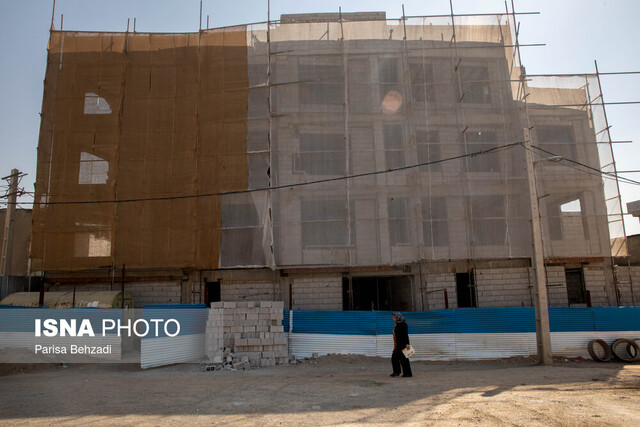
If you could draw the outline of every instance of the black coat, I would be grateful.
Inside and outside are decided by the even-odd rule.
[[[393,330],[393,333],[395,337],[395,343],[394,350],[400,350],[405,349],[406,345],[410,344],[408,332],[408,327],[406,322],[396,323],[396,324]]]

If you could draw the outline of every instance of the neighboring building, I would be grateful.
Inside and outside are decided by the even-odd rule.
[[[8,269],[9,275],[18,276],[28,276],[28,271],[29,249],[32,211],[29,209],[17,209],[14,214],[13,235],[13,241],[12,260],[11,265]],[[4,240],[4,230],[6,209],[0,209],[0,242]]]
[[[14,215],[12,248],[10,265],[7,266],[7,276],[0,276],[0,300],[9,294],[28,290],[28,271],[29,251],[31,224],[31,210],[25,209],[16,209]],[[0,242],[4,241],[4,234],[6,209],[0,209]]]
[[[510,17],[497,15],[467,19],[432,17],[385,21],[381,13],[337,14],[285,15],[267,33],[265,24],[208,30],[197,34],[159,34],[52,32],[45,85],[34,213],[32,265],[60,289],[78,285],[93,289],[126,286],[138,305],[151,302],[191,303],[219,300],[283,300],[288,308],[308,310],[421,310],[462,307],[531,306],[533,278],[529,194],[522,129],[530,128],[534,147],[551,305],[615,305],[633,299],[631,286],[620,287],[611,256],[626,255],[626,244],[611,245],[621,235],[614,225],[621,216],[618,190],[576,163],[542,161],[559,156],[605,172],[615,167],[600,104],[591,104],[601,91],[594,76],[521,78]]]
[[[627,203],[627,210],[632,216],[640,218],[640,200],[639,200]]]

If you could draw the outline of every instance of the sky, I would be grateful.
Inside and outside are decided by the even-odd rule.
[[[601,72],[640,71],[640,26],[637,21],[640,11],[640,0],[514,0],[515,12],[540,12],[534,15],[520,15],[520,42],[524,44],[545,44],[545,46],[522,48],[522,62],[528,74],[593,73],[595,59]],[[0,176],[8,176],[14,167],[27,174],[19,184],[27,191],[33,191],[46,59],[46,49],[51,21],[53,0],[1,0],[0,5],[0,35],[5,45],[0,70]],[[201,0],[56,0],[55,27],[59,30],[62,19],[64,30],[125,31],[128,19],[136,18],[137,32],[198,32]],[[276,19],[283,13],[337,12],[340,6],[344,12],[371,11],[386,11],[388,19],[401,17],[403,3],[407,16],[450,14],[449,0],[328,0],[308,2],[297,0],[271,0],[271,18]],[[635,124],[640,116],[640,104],[606,106],[612,140],[634,142],[613,145],[618,171],[640,170],[640,127]],[[215,27],[267,21],[267,0],[233,1],[203,0],[203,27],[209,14],[209,27]],[[607,102],[640,102],[640,74],[630,75],[602,76],[603,99]],[[501,13],[505,11],[505,0],[452,0],[455,14],[478,13]],[[628,202],[640,199],[640,186],[620,183],[624,213]],[[625,220],[627,235],[640,234],[640,220],[627,214]],[[640,173],[627,173],[622,176],[640,181]],[[26,194],[20,201],[33,201]]]

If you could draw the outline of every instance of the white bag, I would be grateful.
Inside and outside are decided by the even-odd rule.
[[[406,348],[402,350],[403,353],[407,359],[411,357],[415,352],[415,349],[410,345],[408,349],[406,349]]]

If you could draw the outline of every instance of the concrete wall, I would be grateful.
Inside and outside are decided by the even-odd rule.
[[[566,279],[564,266],[546,266],[547,278],[548,304],[550,306],[568,306],[568,297],[566,285]],[[532,270],[531,273],[531,278],[532,282],[536,279]]]
[[[423,274],[423,286],[424,302],[425,306],[422,310],[440,310],[445,309],[444,289],[447,291],[449,308],[457,308],[455,273],[442,273],[440,274]]]
[[[583,274],[586,290],[590,292],[592,306],[601,306],[616,305],[616,301],[609,301],[606,290],[605,277],[605,273],[603,267],[583,267]]]
[[[228,281],[223,281],[221,284],[221,301],[273,301],[278,296],[273,284],[270,282],[250,282]]]
[[[532,283],[529,278],[529,273],[528,268],[501,268],[497,269],[475,269],[475,279],[477,303],[478,307],[499,307],[532,306]]]
[[[637,235],[627,236],[628,251],[630,259],[630,263],[637,266],[640,265],[640,234],[635,234]]]
[[[640,306],[640,266],[631,266],[630,269],[626,266],[616,266],[616,275],[618,282],[618,286],[620,302],[620,305],[627,306],[635,305],[636,306]]]
[[[343,307],[342,296],[342,275],[317,275],[319,276],[297,277],[293,277],[292,288],[293,310],[299,310],[341,311]]]
[[[131,293],[136,308],[141,308],[149,304],[183,304],[181,296],[182,292],[181,283],[177,281],[169,282],[127,282],[125,285],[125,291]],[[88,284],[76,284],[76,291],[121,290],[121,285],[117,284],[112,287],[110,283],[92,283]],[[66,283],[53,286],[50,291],[73,291],[74,285]]]
[[[287,309],[289,308],[289,285],[291,289],[292,308],[298,310],[342,311],[343,307],[342,294],[342,273],[294,274],[282,277],[271,275],[269,279],[260,277],[250,281],[250,272],[242,272],[242,281],[231,278],[221,278],[221,301],[282,301]],[[506,267],[490,265],[485,268],[475,268],[475,281],[478,307],[508,307],[532,305],[532,288],[535,278],[533,269],[526,267]],[[444,290],[447,289],[449,309],[457,308],[456,281],[452,265],[443,265],[436,268],[423,266],[421,281],[419,271],[414,269],[413,291],[415,310],[445,310]],[[127,282],[124,289],[134,297],[136,308],[149,304],[172,304],[191,303],[191,295],[179,280],[168,282]],[[591,299],[594,306],[616,305],[616,301],[608,301],[605,289],[605,272],[603,266],[583,266],[585,288],[591,292]],[[547,266],[548,297],[550,306],[567,306],[567,292],[564,266],[560,265]],[[627,267],[618,266],[616,272],[621,305],[631,305],[631,297]],[[634,298],[636,305],[640,305],[640,267],[631,266],[634,289]],[[88,284],[77,284],[77,291],[112,290],[110,283],[92,283]],[[53,286],[51,291],[73,291],[73,284],[66,283]],[[115,284],[113,290],[119,290],[121,285]]]

